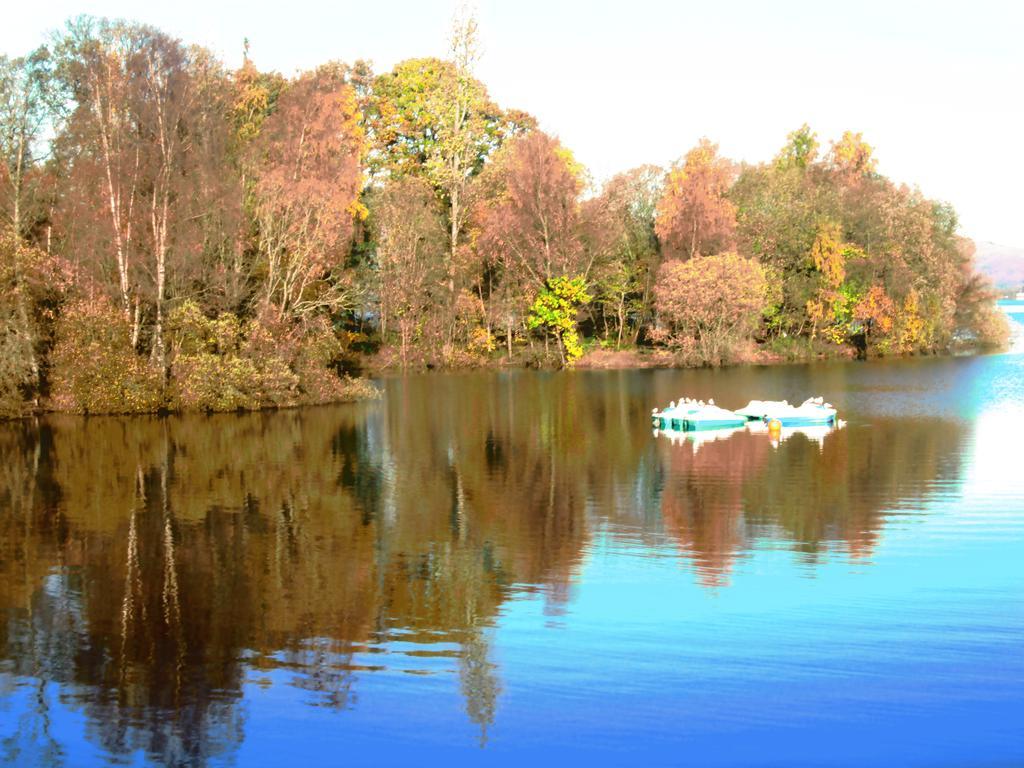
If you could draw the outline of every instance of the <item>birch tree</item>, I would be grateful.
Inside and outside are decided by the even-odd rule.
[[[141,59],[144,35],[140,27],[83,17],[69,23],[62,37],[57,42],[57,74],[72,107],[64,134],[60,138],[71,168],[64,189],[63,231],[72,251],[79,251],[77,258],[99,258],[98,274],[108,273],[104,260],[111,259],[115,267],[115,297],[127,322],[132,322],[132,344],[138,346],[141,314],[140,298],[133,270],[136,261],[137,207],[141,195],[143,149],[133,112],[133,84]]]
[[[40,164],[46,155],[43,134],[50,111],[49,98],[50,59],[48,50],[44,47],[23,58],[12,59],[0,55],[0,214],[1,220],[9,224],[18,236],[25,236],[33,222],[32,217],[40,173]]]

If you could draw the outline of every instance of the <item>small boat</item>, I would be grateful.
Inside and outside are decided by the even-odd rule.
[[[753,401],[736,412],[749,420],[778,421],[782,427],[792,427],[830,425],[835,423],[837,412],[829,403],[825,403],[823,398],[810,398],[799,406],[792,406],[786,401]]]
[[[708,405],[703,405],[687,414],[681,420],[681,428],[685,431],[701,430],[724,429],[736,428],[745,426],[747,418],[729,410],[715,406],[711,400]]]
[[[664,430],[672,429],[683,430],[682,421],[704,405],[703,401],[699,401],[688,398],[681,398],[679,402],[671,401],[669,407],[661,411],[652,409],[652,422],[655,427]]]

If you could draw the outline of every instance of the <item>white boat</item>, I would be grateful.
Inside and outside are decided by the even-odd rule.
[[[728,429],[746,426],[747,419],[729,410],[714,405],[712,400],[710,403],[693,410],[680,419],[681,427],[684,431]]]
[[[705,404],[703,402],[684,397],[677,402],[671,401],[669,407],[661,411],[652,409],[652,421],[654,426],[663,430],[675,429],[682,430],[682,420]]]
[[[652,412],[652,421],[656,427],[664,430],[671,429],[686,431],[743,427],[748,419],[731,411],[716,406],[713,399],[707,402],[685,398],[678,403],[672,401],[667,409],[659,412],[656,408]]]
[[[750,420],[779,421],[782,427],[829,425],[835,422],[837,414],[836,410],[821,398],[810,398],[799,406],[792,406],[786,401],[753,401],[735,412]]]

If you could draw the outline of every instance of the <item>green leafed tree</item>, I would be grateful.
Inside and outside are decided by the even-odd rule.
[[[528,324],[531,329],[541,328],[555,338],[562,366],[570,365],[583,355],[583,351],[577,328],[577,315],[581,307],[589,303],[592,298],[587,292],[584,277],[570,278],[562,276],[550,278],[530,309]]]

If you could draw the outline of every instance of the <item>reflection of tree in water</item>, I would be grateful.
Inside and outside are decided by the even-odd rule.
[[[666,481],[661,494],[661,509],[666,531],[677,540],[693,561],[700,581],[707,586],[722,586],[734,558],[746,548],[747,534],[742,515],[743,480],[760,473],[772,449],[767,437],[742,431],[725,439],[703,444],[694,450],[692,442],[670,447],[664,458],[666,465]]]
[[[5,640],[13,666],[0,675],[0,691],[5,696],[20,695],[14,680],[16,676],[32,678],[31,685],[22,688],[20,694],[26,698],[26,705],[18,719],[16,731],[0,743],[0,761],[7,765],[62,765],[66,759],[63,750],[52,732],[51,709],[55,691],[47,684],[51,681],[65,682],[61,672],[72,664],[79,647],[85,638],[83,617],[70,570],[57,568],[43,578],[42,588],[32,595],[27,619],[13,632],[10,624]]]
[[[811,555],[843,542],[853,553],[870,550],[886,508],[952,472],[957,438],[937,425],[883,421],[871,435],[849,429],[829,437],[822,449],[797,437],[772,450],[765,436],[741,436],[693,451],[650,440],[647,397],[635,376],[540,375],[402,379],[391,383],[381,404],[209,417],[49,420],[0,428],[0,655],[14,677],[57,682],[68,703],[85,711],[92,742],[117,755],[143,749],[159,762],[197,762],[232,751],[244,736],[240,700],[246,682],[282,672],[311,704],[343,710],[356,699],[360,678],[392,664],[417,672],[457,669],[467,717],[478,726],[482,745],[500,709],[501,675],[491,656],[492,627],[511,592],[541,595],[547,615],[563,613],[596,523],[654,539],[663,524],[692,558],[704,584],[721,584],[734,558],[760,536],[785,537]],[[42,690],[18,742],[4,745],[5,753],[47,748],[46,713],[54,690]]]
[[[92,740],[113,755],[142,749],[163,763],[198,762],[231,748],[242,739],[242,717],[236,705],[247,675],[275,669],[291,671],[293,684],[310,692],[309,703],[344,709],[356,693],[361,651],[399,636],[418,647],[459,648],[443,655],[458,672],[467,714],[485,736],[497,710],[500,685],[486,633],[513,583],[533,585],[554,600],[563,599],[584,538],[582,490],[541,447],[516,439],[509,424],[494,426],[493,437],[521,457],[489,480],[483,461],[487,438],[460,424],[452,402],[398,421],[350,407],[211,418],[49,420],[38,429],[0,432],[0,448],[5,458],[2,492],[14,499],[1,519],[6,557],[0,575],[6,636],[0,657],[19,661],[18,675],[35,679],[40,668],[28,643],[33,627],[26,601],[39,599],[47,571],[59,563],[78,581],[71,594],[81,607],[78,634],[65,641],[66,651],[43,676],[79,693],[68,700],[86,713]],[[60,635],[49,625],[42,630],[50,644]]]
[[[741,431],[695,449],[690,442],[674,445],[665,440],[659,442],[666,478],[660,501],[665,527],[694,561],[699,580],[711,587],[725,584],[733,564],[755,538],[772,537],[791,541],[794,549],[813,561],[835,546],[857,557],[867,557],[875,546],[886,515],[904,499],[924,497],[945,479],[957,475],[960,438],[956,430],[940,419],[886,419],[867,427],[849,427],[829,433],[821,445],[798,434],[773,448],[768,436]]]
[[[471,721],[480,726],[480,747],[487,746],[487,729],[494,721],[497,708],[497,701],[501,688],[495,664],[490,660],[490,642],[482,630],[472,630],[463,644],[459,669],[461,689],[466,701],[466,711]]]

